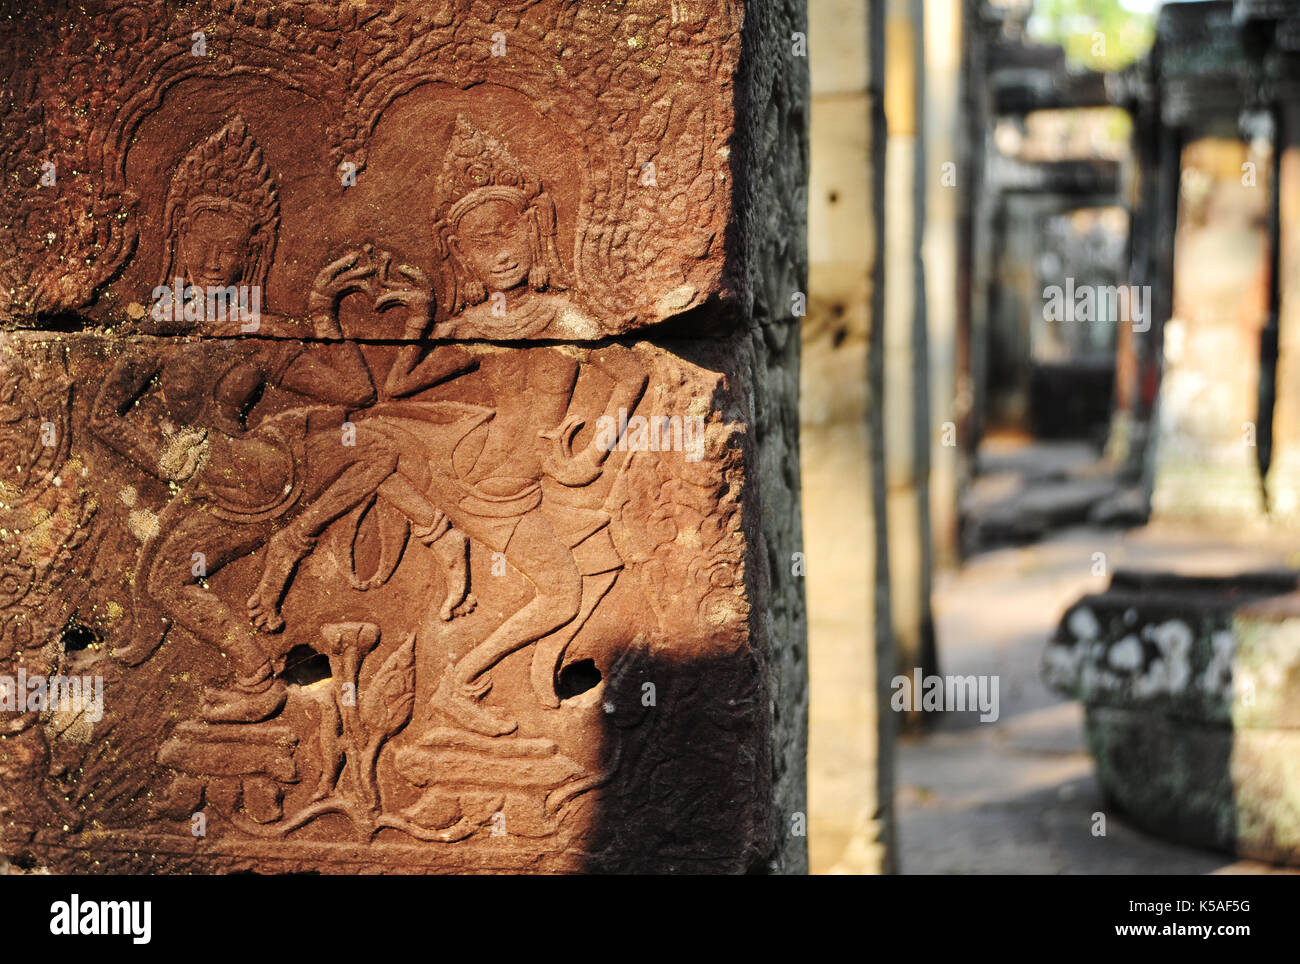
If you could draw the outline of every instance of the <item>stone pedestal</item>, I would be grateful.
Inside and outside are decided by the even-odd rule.
[[[684,2],[645,10],[574,3],[212,3],[102,3],[15,15],[0,28],[0,62],[8,78],[1,194],[13,223],[0,241],[0,555],[0,851],[61,871],[581,872],[586,871],[797,872],[805,868],[803,778],[806,701],[802,585],[789,568],[800,547],[795,407],[798,355],[789,292],[803,289],[806,64],[789,42],[803,28],[799,3]],[[79,699],[35,701],[31,680],[79,679]]]
[[[1085,597],[1067,611],[1044,657],[1044,676],[1059,693],[1081,700],[1087,709],[1085,732],[1102,788],[1127,820],[1153,834],[1224,851],[1246,858],[1300,864],[1300,771],[1295,758],[1300,745],[1300,720],[1292,690],[1300,653],[1300,595],[1295,594],[1296,572],[1279,571],[1242,574],[1223,578],[1117,572],[1107,592]]]

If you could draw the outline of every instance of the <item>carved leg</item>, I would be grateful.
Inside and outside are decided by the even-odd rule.
[[[267,538],[267,526],[230,526],[200,511],[187,518],[180,517],[154,557],[147,578],[148,593],[174,617],[176,622],[207,644],[230,656],[237,676],[233,688],[208,688],[201,713],[212,722],[256,722],[275,714],[283,706],[287,691],[283,682],[273,677],[271,663],[258,643],[253,628],[239,617],[211,590],[195,584],[191,561],[193,552],[203,552],[208,578],[234,559],[247,555]]]
[[[443,566],[447,584],[446,593],[438,614],[442,620],[449,621],[456,616],[465,615],[473,611],[478,602],[469,589],[469,578],[468,557],[469,545],[467,537],[455,529],[448,528],[445,532],[434,540],[430,546],[434,554]]]
[[[377,493],[409,518],[417,528],[431,529],[443,515],[399,470],[399,454],[389,441],[366,431],[358,431],[358,446],[341,447],[332,435],[309,438],[307,462],[314,477],[321,480],[309,505],[283,530],[271,539],[259,584],[247,603],[252,622],[262,631],[273,632],[283,627],[280,605],[298,564],[312,551],[319,536],[335,521]]]
[[[543,705],[550,708],[558,708],[561,702],[556,690],[556,677],[567,648],[600,602],[613,586],[618,576],[618,570],[582,578],[582,603],[577,617],[557,632],[538,641],[534,648],[530,674],[533,691]]]
[[[265,632],[275,632],[283,628],[284,622],[279,609],[281,601],[299,562],[312,552],[316,544],[316,538],[303,532],[299,525],[292,525],[272,537],[268,545],[261,578],[253,593],[247,601],[249,615],[254,626]]]
[[[417,530],[416,535],[422,539],[436,538],[444,529],[446,522],[444,515],[401,471],[393,471],[378,488],[379,495],[407,516]]]
[[[380,494],[409,518],[413,525],[413,534],[424,544],[430,547],[443,569],[446,582],[446,591],[439,609],[440,618],[445,621],[470,613],[476,608],[477,600],[469,590],[470,583],[468,563],[469,541],[464,534],[453,528],[445,515],[399,471],[387,478],[380,488]]]
[[[571,552],[543,515],[533,510],[521,520],[506,548],[507,560],[537,588],[536,596],[460,660],[444,678],[432,701],[434,707],[470,730],[491,736],[503,735],[516,729],[517,723],[477,704],[492,688],[487,672],[507,655],[565,625],[578,614],[581,601],[581,578]]]
[[[397,455],[372,440],[354,447],[343,447],[335,441],[313,437],[309,442],[307,464],[314,478],[324,481],[308,487],[318,489],[309,505],[288,525],[270,540],[259,583],[247,602],[249,614],[255,626],[265,632],[276,632],[284,626],[280,605],[298,565],[314,548],[318,538],[330,524],[361,504],[371,495],[382,488],[397,470]]]

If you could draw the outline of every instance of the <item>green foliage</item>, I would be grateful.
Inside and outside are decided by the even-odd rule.
[[[1154,11],[1142,12],[1129,9],[1119,0],[1036,0],[1033,14],[1028,24],[1029,35],[1039,42],[1060,44],[1065,50],[1067,59],[1073,66],[1102,71],[1119,69],[1140,59],[1149,50],[1154,38],[1155,16]]]

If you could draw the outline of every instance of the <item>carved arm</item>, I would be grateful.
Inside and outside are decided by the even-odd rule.
[[[602,434],[598,431],[584,449],[577,453],[571,452],[572,439],[585,423],[584,419],[570,414],[558,428],[542,435],[555,442],[556,450],[544,460],[544,468],[548,475],[565,486],[575,487],[589,484],[599,477],[604,463],[617,445],[606,446],[596,443]],[[640,400],[648,383],[648,377],[630,353],[612,350],[594,355],[590,362],[615,382],[600,419],[617,420],[619,410],[632,411]]]
[[[422,346],[414,344],[401,346],[385,381],[384,392],[391,397],[404,397],[472,371],[478,367],[478,360],[462,349],[452,346],[435,347],[424,358],[420,358]]]
[[[161,371],[161,363],[155,359],[128,356],[119,359],[97,394],[92,407],[90,426],[95,436],[110,447],[148,473],[165,481],[166,477],[160,466],[162,450],[158,442],[135,425],[126,416]]]

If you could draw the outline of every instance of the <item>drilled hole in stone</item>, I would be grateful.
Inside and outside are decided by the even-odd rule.
[[[61,643],[65,652],[71,653],[85,650],[100,641],[99,635],[92,629],[75,622],[70,622],[65,628],[61,636]]]
[[[280,675],[286,682],[301,686],[306,686],[332,677],[328,658],[305,645],[297,645],[285,656],[285,667]]]
[[[15,867],[23,871],[29,872],[35,870],[38,865],[38,861],[35,855],[30,852],[22,852],[9,858],[9,862]]]
[[[585,659],[573,663],[563,668],[559,675],[557,693],[561,699],[568,699],[588,691],[597,686],[602,681],[602,675],[592,659]]]
[[[848,336],[848,329],[845,327],[840,327],[833,333],[833,347],[838,348],[844,343]]]
[[[830,191],[828,195],[828,199],[829,203],[833,204],[837,203],[839,197],[838,192],[834,191]]]
[[[95,323],[87,317],[74,311],[40,312],[37,317],[39,329],[43,331],[72,332],[82,331],[93,328]]]

